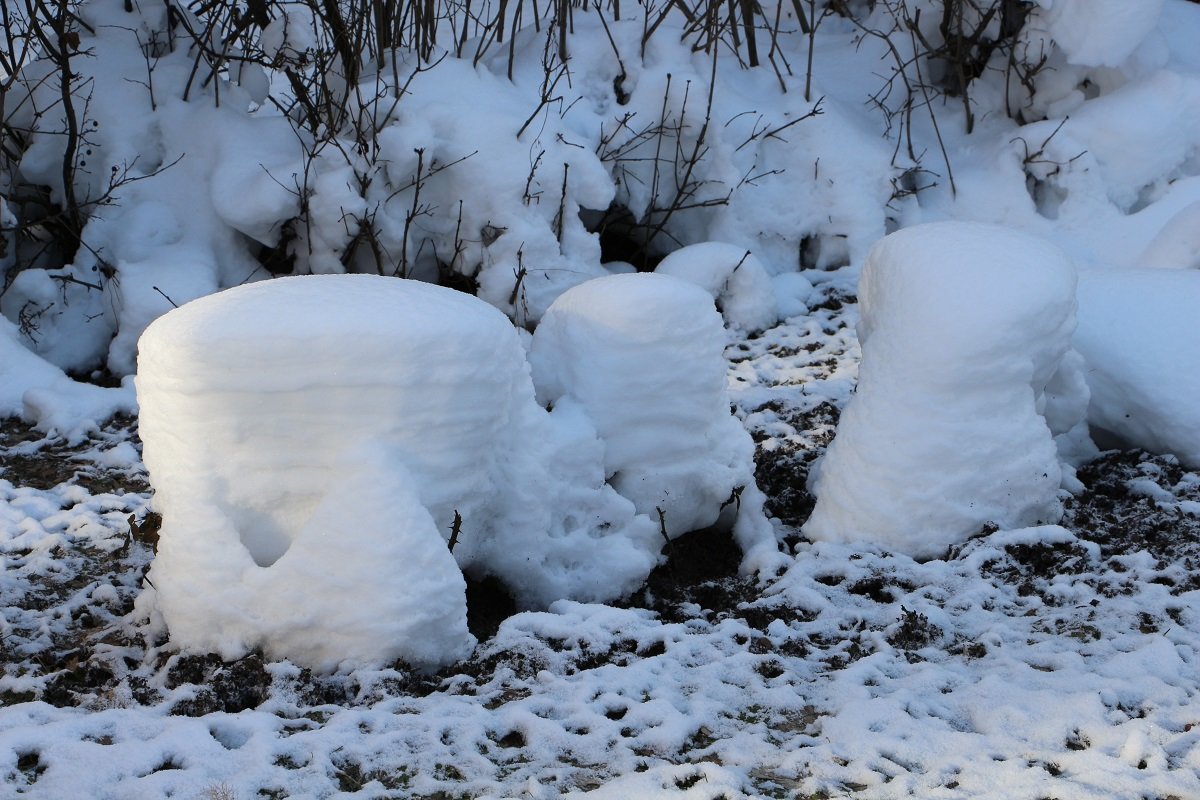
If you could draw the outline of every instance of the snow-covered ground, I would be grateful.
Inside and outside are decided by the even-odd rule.
[[[1116,454],[1080,471],[1086,490],[1071,501],[1063,525],[1010,531],[985,530],[943,558],[923,562],[878,549],[798,542],[795,567],[765,589],[737,575],[738,549],[718,534],[686,538],[644,592],[617,606],[566,602],[507,618],[471,658],[430,677],[395,667],[321,677],[284,662],[180,655],[129,615],[154,543],[145,482],[127,420],[77,449],[51,446],[17,422],[4,428],[5,663],[0,738],[7,791],[33,797],[159,798],[268,797],[715,797],[1188,798],[1200,794],[1200,610],[1196,602],[1200,558],[1200,478],[1167,458]],[[856,373],[855,306],[828,285],[813,314],[729,347],[730,378],[739,412],[759,443],[759,475],[773,513],[785,520],[802,520],[812,502],[799,488],[808,464],[828,440]]]
[[[761,5],[756,69],[732,16],[711,48],[677,3],[652,35],[634,9],[575,9],[564,62],[548,18],[492,44],[452,29],[455,51],[358,74],[350,125],[331,132],[294,102],[318,41],[305,5],[278,5],[238,69],[210,66],[182,32],[203,17],[109,0],[87,0],[59,45],[73,48],[82,149],[69,157],[60,87],[46,61],[22,55],[0,74],[8,148],[0,160],[0,796],[43,798],[739,798],[1200,798],[1200,147],[1200,5],[1190,0],[1040,0],[958,20],[978,73],[954,76],[938,1]],[[83,213],[78,249],[57,261],[30,209],[65,204],[64,157]],[[473,290],[478,298],[398,279],[402,275]],[[383,272],[385,276],[267,278],[308,273]]]

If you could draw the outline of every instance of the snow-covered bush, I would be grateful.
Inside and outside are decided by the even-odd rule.
[[[769,525],[765,525],[754,482],[753,442],[738,420],[730,414],[723,353],[726,333],[708,292],[677,278],[654,274],[624,274],[593,280],[567,291],[552,305],[534,335],[530,355],[539,400],[557,407],[578,405],[591,420],[604,443],[604,468],[611,484],[642,513],[655,517],[671,537],[716,524],[725,510],[740,517],[735,533],[744,551],[755,559],[775,546]]]
[[[1100,445],[1141,447],[1153,452],[1174,454],[1190,468],[1200,467],[1200,329],[1196,313],[1200,299],[1200,272],[1193,270],[1127,269],[1082,272],[1079,285],[1079,325],[1074,337],[1074,345],[1087,361],[1086,378],[1092,394],[1087,417]]]
[[[154,322],[140,341],[138,388],[144,457],[164,520],[161,542],[150,576],[158,605],[176,643],[233,657],[254,648],[321,669],[400,657],[425,666],[454,661],[472,648],[466,625],[465,584],[439,529],[458,508],[471,525],[499,470],[496,438],[509,417],[512,385],[523,376],[521,348],[505,318],[463,294],[386,279],[300,278],[249,285],[190,303]]]
[[[726,322],[731,327],[747,333],[760,332],[778,323],[778,312],[773,284],[770,276],[756,256],[748,250],[721,242],[708,242],[680,248],[666,257],[656,268],[657,273],[677,277],[699,286],[709,292],[717,303]]]
[[[1075,428],[1083,416],[1082,382],[1055,376],[1063,366],[1077,374],[1078,362],[1068,358],[1075,308],[1075,271],[1066,255],[1049,243],[1010,230],[974,223],[939,223],[904,229],[882,240],[869,255],[860,282],[862,361],[857,392],[846,408],[814,482],[817,505],[803,532],[814,539],[866,541],[915,556],[933,557],[990,522],[1007,528],[1056,520],[1062,511],[1057,495],[1063,476],[1054,437]]]
[[[1200,201],[1192,203],[1172,216],[1153,238],[1139,257],[1137,262],[1138,266],[1183,269],[1200,269]]]
[[[469,650],[462,569],[503,579],[523,606],[544,606],[557,599],[609,600],[634,590],[656,564],[662,544],[658,524],[606,484],[605,452],[627,453],[634,445],[601,414],[595,428],[584,406],[563,399],[550,414],[536,404],[524,347],[507,317],[469,295],[419,282],[373,276],[311,276],[256,283],[192,302],[152,323],[140,342],[138,385],[144,455],[163,520],[161,545],[149,577],[156,589],[153,601],[179,645],[236,655],[253,648],[328,670],[342,661],[370,662],[399,657],[420,665],[447,663]],[[655,393],[623,397],[610,415],[669,426],[650,443],[685,461],[655,478],[680,532],[715,521],[722,501],[752,478],[749,437],[728,413],[723,392],[722,329],[707,294],[674,279],[643,277],[647,285],[666,285],[667,294],[695,292],[704,342],[683,361],[686,383],[657,382]],[[618,380],[641,366],[627,350],[593,348],[590,372]],[[662,464],[654,452],[627,457],[634,500],[644,498],[637,481]],[[683,415],[687,436],[671,426],[671,414],[697,401],[681,393],[697,385],[689,370],[701,373],[698,412]],[[742,539],[766,531],[747,516]],[[746,504],[762,514],[752,487]],[[700,506],[675,508],[675,498]]]

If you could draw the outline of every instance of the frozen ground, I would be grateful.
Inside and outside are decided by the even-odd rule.
[[[795,530],[812,508],[802,484],[809,465],[827,444],[857,372],[856,305],[835,272],[814,312],[729,347],[730,381],[738,411],[757,441],[759,479],[798,556],[790,572],[762,588],[736,576],[737,550],[729,540],[712,533],[682,538],[645,589],[619,605],[556,604],[549,612],[502,617],[485,586],[472,589],[472,625],[484,640],[472,658],[430,677],[396,667],[325,677],[253,655],[233,663],[169,651],[130,612],[156,539],[133,420],[119,419],[77,447],[46,439],[15,419],[4,422],[0,444],[0,533],[4,557],[0,764],[4,796],[122,798],[388,797],[805,798],[1194,798],[1200,796],[1200,578],[1200,477],[1167,458],[1115,452],[1079,472],[1086,489],[1071,502],[1062,528],[987,531],[931,561],[800,539]]]

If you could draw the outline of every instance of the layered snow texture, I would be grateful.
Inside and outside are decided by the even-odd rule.
[[[779,316],[772,279],[760,260],[750,250],[730,244],[718,242],[707,242],[678,249],[662,260],[655,270],[658,274],[671,275],[695,284],[709,292],[720,307],[723,318],[730,327],[748,333],[760,332],[776,324]]]
[[[1086,375],[1092,395],[1087,417],[1099,444],[1142,447],[1153,452],[1173,454],[1190,467],[1200,466],[1200,326],[1196,313],[1200,305],[1200,273],[1193,270],[1131,269],[1080,273],[1078,325],[1073,344],[1089,363]]]
[[[1063,476],[1053,436],[1075,429],[1083,411],[1077,359],[1066,360],[1073,377],[1055,377],[1069,352],[1074,324],[1075,270],[1067,257],[1052,244],[1006,229],[974,223],[936,223],[902,230],[880,241],[869,254],[860,283],[862,361],[857,392],[842,415],[837,434],[815,476],[816,509],[802,530],[813,540],[865,541],[916,557],[936,557],[989,522],[1009,529],[1058,519],[1062,510],[1056,494]]]
[[[639,512],[661,520],[672,537],[717,523],[724,509],[735,510],[735,492],[753,486],[753,442],[738,420],[730,414],[723,353],[726,333],[708,292],[678,278],[655,274],[620,274],[590,281],[564,293],[550,308],[535,333],[530,354],[539,400],[556,407],[578,405],[591,420],[604,443],[604,468],[613,487],[634,503]],[[739,524],[735,531],[745,552],[775,549],[769,526]],[[761,508],[741,507],[744,516],[761,515]]]
[[[198,300],[157,320],[140,340],[138,387],[146,462],[164,521],[159,552],[150,574],[159,607],[176,643],[233,657],[259,646],[268,654],[328,671],[344,661],[359,664],[400,658],[430,667],[467,655],[473,643],[466,626],[465,583],[436,524],[456,504],[470,519],[495,480],[498,432],[506,424],[513,383],[521,379],[521,349],[506,318],[477,301],[442,289],[367,278],[309,277],[255,284]]]
[[[1140,257],[1138,262],[1138,266],[1180,269],[1200,269],[1200,202],[1194,202],[1172,216],[1155,236]]]

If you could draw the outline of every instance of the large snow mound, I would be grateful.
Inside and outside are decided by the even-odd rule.
[[[743,516],[762,516],[753,476],[753,442],[739,421],[731,415],[724,358],[725,330],[708,292],[679,278],[655,274],[620,274],[592,280],[563,293],[550,308],[535,332],[530,354],[539,400],[552,405],[578,404],[594,424],[605,445],[603,465],[612,485],[642,513],[662,521],[671,537],[713,525],[746,487],[754,501],[740,507]],[[769,525],[740,522],[734,530],[746,555],[775,549]]]
[[[835,437],[813,481],[818,503],[803,532],[813,540],[866,541],[917,557],[935,557],[990,522],[1006,528],[1056,520],[1062,512],[1057,493],[1063,475],[1053,437],[1077,427],[1085,404],[1070,394],[1085,391],[1081,381],[1055,379],[1069,351],[1074,324],[1075,271],[1067,256],[1048,242],[987,224],[946,222],[907,228],[880,241],[870,252],[860,280],[862,361],[857,392],[844,411]],[[1066,359],[1067,369],[1078,369],[1075,359]]]
[[[1092,394],[1087,418],[1099,442],[1139,447],[1156,452],[1174,454],[1191,467],[1200,466],[1200,326],[1196,313],[1200,305],[1200,273],[1193,270],[1126,269],[1081,272],[1078,295],[1079,325],[1073,344],[1089,364],[1086,375]]]
[[[549,414],[536,403],[524,347],[512,323],[497,309],[471,296],[417,281],[367,276],[308,276],[253,284],[192,302],[152,323],[140,342],[138,388],[145,459],[163,518],[163,546],[151,572],[158,607],[179,645],[235,655],[255,647],[322,669],[398,658],[429,666],[456,660],[471,647],[465,624],[465,584],[457,567],[502,578],[524,606],[544,606],[562,597],[607,601],[635,589],[658,561],[658,525],[605,482],[604,447],[588,417],[568,404]],[[458,530],[452,557],[445,540]]]
[[[150,574],[159,606],[177,644],[235,655],[255,647],[322,669],[401,657],[424,666],[445,663],[469,653],[464,581],[437,528],[457,511],[472,522],[494,489],[500,432],[506,427],[513,384],[524,377],[521,346],[505,316],[473,298],[423,284],[353,276],[320,276],[253,284],[197,300],[154,321],[140,341],[138,388],[145,459],[163,518],[162,544]]]

